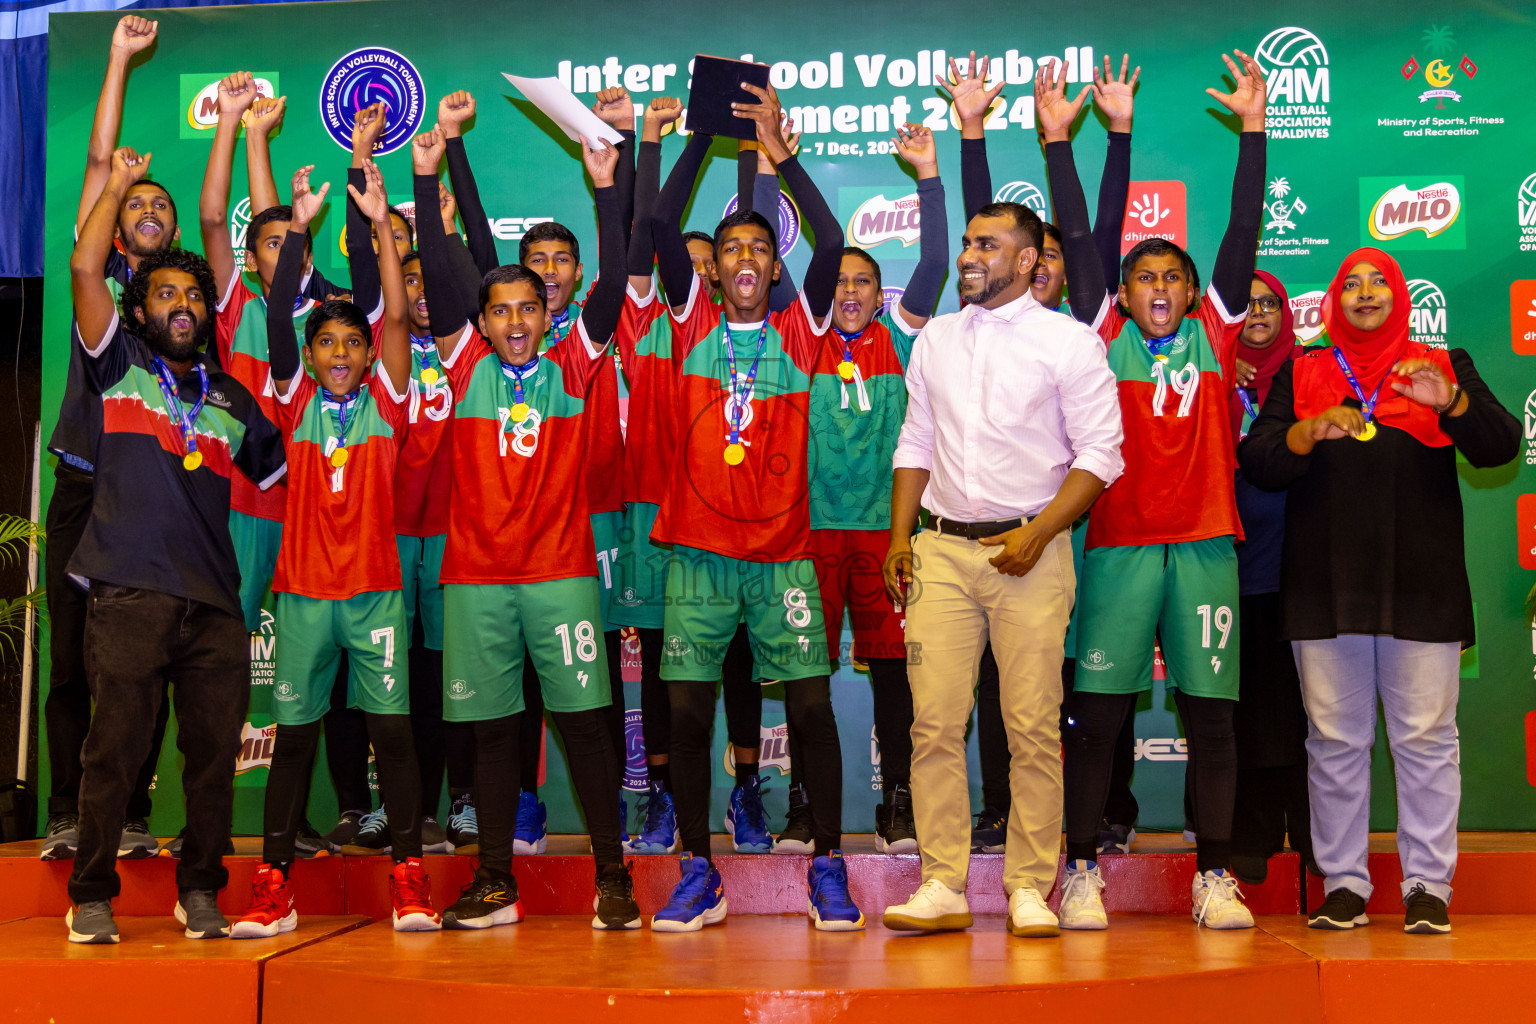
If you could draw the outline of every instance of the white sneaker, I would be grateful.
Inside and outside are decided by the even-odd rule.
[[[894,930],[927,931],[962,930],[972,927],[973,919],[963,891],[957,892],[936,879],[930,878],[923,883],[907,903],[886,908],[882,921],[886,928]]]
[[[1022,937],[1053,937],[1058,935],[1060,928],[1057,916],[1049,910],[1040,892],[1033,887],[1021,886],[1010,895],[1007,929],[1010,934]]]
[[[1071,930],[1102,930],[1108,927],[1107,915],[1100,894],[1106,885],[1095,861],[1076,860],[1068,863],[1065,875],[1061,884],[1060,927]]]
[[[1241,902],[1237,879],[1224,870],[1211,870],[1195,875],[1192,887],[1192,916],[1196,923],[1214,929],[1241,929],[1255,927],[1251,912]]]

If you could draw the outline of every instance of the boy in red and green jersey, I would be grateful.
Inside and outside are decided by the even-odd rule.
[[[408,669],[394,654],[409,647],[393,528],[393,480],[406,423],[409,348],[404,289],[396,248],[386,244],[380,250],[386,309],[376,331],[361,310],[350,302],[327,300],[306,321],[304,352],[315,376],[301,372],[300,351],[290,320],[268,320],[269,358],[290,467],[288,523],[273,582],[282,636],[273,691],[277,736],[265,800],[263,865],[254,879],[251,907],[230,931],[235,938],[272,936],[296,928],[297,916],[289,881],[303,800],[342,653],[349,655],[349,702],[364,712],[378,765],[382,798],[399,812],[392,822],[394,867],[390,881],[394,928],[400,932],[441,928],[420,856],[420,783],[409,724]],[[307,168],[295,173],[293,213],[273,278],[271,296],[284,305],[296,294],[308,243],[308,226],[330,186],[310,192]],[[367,195],[349,189],[383,234],[389,230],[388,206],[378,169],[369,162]],[[376,346],[381,355],[377,372],[368,372]]]
[[[1237,564],[1232,542],[1242,536],[1233,497],[1229,401],[1237,336],[1241,331],[1255,259],[1263,197],[1265,92],[1262,71],[1240,51],[1242,66],[1223,55],[1237,86],[1232,95],[1206,90],[1243,120],[1229,221],[1209,287],[1202,299],[1193,262],[1181,248],[1161,238],[1142,241],[1123,258],[1118,295],[1108,294],[1071,153],[1068,131],[1085,94],[1066,101],[1058,67],[1054,85],[1046,68],[1036,80],[1037,114],[1046,142],[1047,165],[1064,246],[1073,315],[1101,333],[1117,381],[1125,430],[1125,474],[1101,496],[1090,513],[1079,614],[1076,729],[1071,741],[1082,749],[1081,771],[1069,774],[1067,805],[1068,868],[1061,926],[1103,928],[1106,920],[1095,883],[1079,876],[1096,875],[1096,836],[1107,792],[1111,747],[1139,692],[1151,689],[1153,639],[1160,639],[1171,687],[1188,731],[1198,839],[1192,902],[1196,921],[1217,928],[1252,927],[1251,914],[1240,904],[1228,867],[1236,758],[1230,709],[1238,695]]]
[[[781,136],[782,111],[773,92],[746,87],[760,102],[735,105],[738,116],[753,118],[757,136],[805,210],[816,243],[799,301],[780,313],[770,313],[770,284],[780,273],[776,230],[761,214],[738,210],[717,227],[710,276],[721,288],[721,306],[711,305],[695,273],[669,203],[650,217],[663,286],[670,300],[671,357],[676,378],[675,458],[651,539],[674,546],[667,581],[662,672],[671,698],[674,792],[685,851],[682,880],[652,924],[653,930],[690,931],[724,920],[726,906],[720,874],[708,863],[708,718],[689,709],[713,705],[713,689],[728,645],[744,613],[758,672],[785,681],[787,713],[802,740],[818,853],[808,877],[811,918],[823,930],[862,929],[864,919],[848,897],[846,869],[841,856],[841,753],[830,701],[828,662],[815,569],[807,554],[809,515],[807,492],[810,381],[826,331],[842,246],[840,225]],[[695,174],[712,139],[695,133],[679,162]],[[636,290],[649,289],[648,279],[630,279]]]
[[[891,603],[883,585],[883,561],[888,548],[893,457],[908,405],[904,372],[915,339],[936,303],[948,263],[947,222],[932,133],[911,124],[898,128],[897,151],[916,171],[922,234],[919,261],[899,302],[886,311],[879,264],[861,248],[844,249],[832,313],[831,330],[825,335],[812,376],[809,399],[811,434],[809,484],[810,548],[815,558],[831,663],[836,667],[845,609],[851,618],[854,638],[853,659],[867,663],[873,686],[876,734],[881,750],[882,801],[876,812],[876,845],[879,852],[916,852],[910,793],[912,698],[907,677],[903,611]]]
[[[541,280],[522,266],[498,267],[481,282],[478,328],[464,321],[443,292],[454,280],[440,224],[418,222],[431,326],[455,394],[451,515],[442,575],[445,589],[445,719],[475,723],[481,858],[475,879],[444,916],[448,927],[481,928],[522,919],[510,863],[518,787],[518,745],[525,646],[539,672],[546,702],[565,739],[578,796],[587,813],[598,877],[596,928],[638,928],[639,916],[619,840],[619,758],[603,721],[609,696],[583,460],[586,449],[585,407],[622,307],[624,255],[612,178],[617,151],[583,149],[583,157],[594,182],[603,260],[598,281],[568,340],[540,356],[549,317]],[[444,142],[439,128],[416,139],[412,146],[418,207],[435,196]]]

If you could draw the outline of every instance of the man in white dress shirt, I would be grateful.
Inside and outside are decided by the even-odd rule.
[[[964,732],[973,706],[979,659],[989,637],[1000,668],[1002,704],[1011,755],[1009,820],[1003,881],[1009,894],[1009,932],[1021,936],[1058,935],[1058,920],[1044,902],[1056,876],[1063,799],[1059,728],[1063,643],[1076,588],[1068,528],[1123,471],[1121,420],[1115,382],[1100,341],[1090,329],[1041,306],[1029,293],[1043,231],[1035,213],[1018,203],[984,205],[968,225],[957,263],[965,309],[930,320],[916,341],[906,375],[910,401],[895,455],[890,552],[886,561],[886,586],[894,601],[904,601],[914,705],[912,791],[924,882],[908,903],[885,910],[886,928],[926,931],[966,928],[973,923],[965,895],[970,846],[970,806]],[[920,505],[930,511],[929,528],[914,537]]]

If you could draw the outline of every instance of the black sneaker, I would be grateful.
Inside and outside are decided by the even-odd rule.
[[[78,815],[66,813],[50,816],[40,854],[40,860],[44,861],[73,859],[78,846]]]
[[[382,807],[363,816],[361,820],[359,829],[349,845],[370,852],[390,853],[392,846],[391,836],[386,809]]]
[[[159,842],[151,835],[147,822],[140,818],[130,818],[125,820],[121,831],[117,853],[118,859],[142,859],[155,856],[159,850]]]
[[[1347,888],[1339,887],[1328,893],[1323,903],[1308,917],[1308,927],[1325,930],[1348,930],[1369,924],[1369,919],[1365,912],[1366,904],[1364,899]]]
[[[346,811],[341,813],[337,823],[324,837],[334,846],[338,848],[352,843],[358,833],[364,812],[356,811]]]
[[[816,852],[811,824],[810,806],[803,786],[792,786],[788,792],[788,809],[786,825],[774,843],[772,852],[778,854],[810,854]]]
[[[628,867],[622,864],[603,868],[597,880],[594,901],[595,916],[592,920],[592,928],[598,930],[632,930],[641,928],[641,916],[634,894],[633,882]]]
[[[451,851],[446,831],[433,815],[426,815],[422,820],[420,831],[420,839],[423,853],[447,853]]]
[[[453,801],[446,831],[451,850],[457,854],[468,856],[478,854],[480,839],[478,831],[477,815],[471,800],[460,798]]]
[[[119,942],[119,933],[114,920],[110,900],[98,900],[72,906],[65,916],[69,942],[85,944],[115,944]]]
[[[1234,853],[1230,858],[1230,871],[1241,883],[1252,886],[1262,885],[1266,881],[1268,872],[1268,858],[1260,855]]]
[[[295,837],[295,853],[298,858],[308,859],[329,855],[338,851],[325,836],[320,835],[307,819],[302,819],[299,825]]]
[[[442,912],[442,927],[446,929],[484,929],[499,925],[518,923],[524,918],[515,880],[509,876],[505,879],[475,878],[461,890],[460,898]]]
[[[876,851],[880,853],[916,853],[918,848],[909,787],[897,784],[876,808]]]
[[[1411,934],[1445,934],[1451,931],[1446,902],[1427,892],[1422,884],[1416,884],[1410,890],[1404,901],[1406,908],[1404,931]]]
[[[227,938],[229,934],[229,923],[218,907],[215,892],[208,890],[180,889],[174,912],[175,919],[184,926],[186,938],[193,939]]]
[[[978,815],[976,824],[973,828],[971,840],[971,853],[1001,853],[1005,850],[1008,819],[1006,813],[995,808],[988,806]]]
[[[176,837],[165,845],[160,851],[160,856],[168,856],[174,859],[180,859],[186,834],[186,828],[184,827]],[[224,856],[233,856],[235,852],[234,845],[231,839],[226,841]]]
[[[1102,820],[1097,833],[1096,850],[1099,856],[1129,853],[1136,838],[1135,826],[1114,824]]]

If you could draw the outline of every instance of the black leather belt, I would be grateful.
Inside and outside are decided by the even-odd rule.
[[[1018,528],[1030,520],[1034,516],[982,522],[966,522],[935,516],[930,521],[930,527],[943,536],[954,536],[973,540],[1005,533]]]

